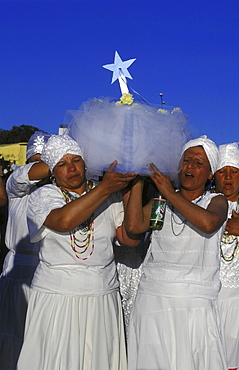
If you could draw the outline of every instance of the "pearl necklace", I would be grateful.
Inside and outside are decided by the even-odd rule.
[[[89,258],[93,254],[94,248],[94,213],[89,218],[75,228],[69,232],[70,240],[70,245],[72,249],[75,253],[75,256],[80,259],[85,260]],[[79,198],[68,191],[64,189],[59,186],[57,186],[61,191],[64,197],[66,204]],[[86,192],[81,195],[83,195],[89,191],[93,188],[93,182],[88,180]]]

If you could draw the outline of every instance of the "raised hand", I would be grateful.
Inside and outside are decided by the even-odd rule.
[[[170,179],[168,176],[163,175],[153,163],[149,163],[148,167],[152,174],[151,177],[153,181],[157,187],[160,193],[166,197],[167,199],[167,194],[171,192],[175,192]]]
[[[111,163],[107,171],[105,172],[102,183],[108,188],[109,192],[113,192],[121,190],[125,188],[129,183],[129,182],[133,180],[137,175],[136,173],[127,173],[125,174],[117,172],[113,172],[118,162],[115,159],[115,161]]]

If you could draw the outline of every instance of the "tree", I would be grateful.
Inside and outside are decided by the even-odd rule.
[[[28,142],[29,139],[34,132],[39,130],[37,127],[25,125],[21,125],[19,126],[13,126],[11,130],[0,130],[0,144],[9,144],[23,142]]]

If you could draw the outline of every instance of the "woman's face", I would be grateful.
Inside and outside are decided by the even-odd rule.
[[[84,192],[85,188],[85,164],[81,156],[72,154],[65,154],[61,159],[56,165],[53,170],[53,174],[55,178],[57,185],[60,186],[66,190],[71,191],[79,192],[80,193]]]
[[[226,166],[216,171],[215,175],[215,179],[216,191],[222,193],[226,196],[228,200],[232,201],[236,201],[238,199],[239,187],[239,169],[235,167],[230,166]]]
[[[191,191],[198,191],[202,192],[204,191],[207,180],[212,178],[212,174],[209,161],[203,147],[199,146],[195,146],[187,149],[184,153],[181,164],[181,170],[179,174],[179,180],[181,184],[181,188]]]

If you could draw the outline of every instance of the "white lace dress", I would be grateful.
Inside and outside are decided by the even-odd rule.
[[[222,287],[219,296],[218,304],[221,321],[222,330],[224,337],[226,349],[228,368],[235,368],[239,367],[239,321],[238,317],[239,311],[239,236],[224,235],[221,244],[221,261],[220,276]],[[234,209],[238,214],[239,212],[238,202],[229,202],[229,219]]]

